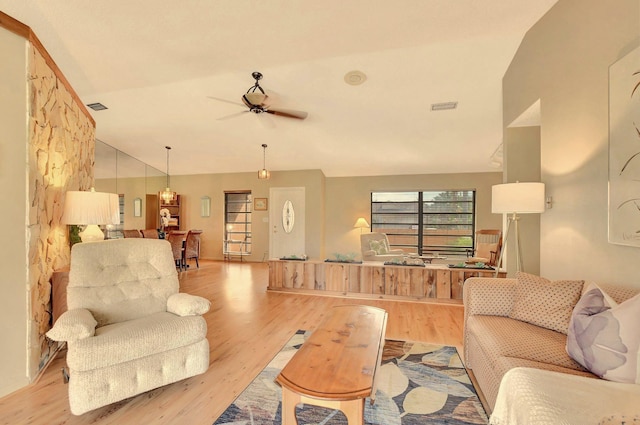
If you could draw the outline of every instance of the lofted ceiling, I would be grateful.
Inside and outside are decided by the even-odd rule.
[[[170,174],[190,174],[258,171],[263,165],[262,143],[267,143],[267,168],[274,170],[320,169],[328,176],[356,176],[497,171],[489,159],[502,142],[501,80],[526,31],[558,0],[404,0],[400,1],[342,0],[307,1],[299,0],[116,0],[101,2],[81,0],[0,0],[0,10],[31,27],[85,104],[101,102],[108,110],[91,112],[97,124],[96,138],[161,170],[166,170],[166,145],[171,146]],[[310,114],[305,121],[264,114],[235,114],[247,109],[212,97],[241,104],[240,98],[254,82],[251,72],[260,71],[264,76],[260,83],[270,96],[274,107],[306,111]],[[356,70],[363,72],[367,80],[361,85],[347,85],[344,74]],[[456,110],[431,111],[431,103],[458,102]]]

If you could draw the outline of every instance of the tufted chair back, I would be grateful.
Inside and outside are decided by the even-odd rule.
[[[92,312],[99,326],[117,323],[143,317],[153,313],[166,311],[168,297],[179,291],[179,283],[170,244],[166,240],[137,238],[125,239],[110,240],[75,244],[72,249],[67,297],[68,309],[85,308]]]

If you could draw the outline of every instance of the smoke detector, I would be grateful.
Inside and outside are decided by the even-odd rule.
[[[356,70],[352,70],[354,71],[347,72],[344,77],[344,80],[347,84],[352,85],[358,85],[362,84],[367,80],[367,76],[363,72]]]

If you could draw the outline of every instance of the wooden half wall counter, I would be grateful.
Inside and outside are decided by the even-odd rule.
[[[441,301],[462,304],[462,289],[465,280],[470,277],[492,277],[496,273],[492,270],[467,268],[463,269],[451,268],[444,264],[427,264],[423,267],[409,266],[385,265],[381,262],[349,263],[341,263],[318,261],[302,261],[271,259],[269,263],[269,290],[296,292],[323,295],[335,295],[359,298],[394,299],[417,301]],[[506,272],[499,272],[498,277],[502,278],[506,277]]]

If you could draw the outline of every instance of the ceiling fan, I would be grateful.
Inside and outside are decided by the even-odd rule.
[[[248,111],[243,112],[252,112],[256,114],[260,114],[265,113],[285,117],[299,119],[303,120],[307,118],[308,112],[282,109],[273,109],[271,106],[269,97],[259,83],[263,76],[260,72],[253,72],[252,76],[255,80],[255,84],[248,89],[241,99],[244,105],[235,102],[231,102],[226,100],[213,97],[210,98],[221,101],[247,107]],[[230,118],[239,114],[234,114],[230,116],[219,118],[220,120]]]

